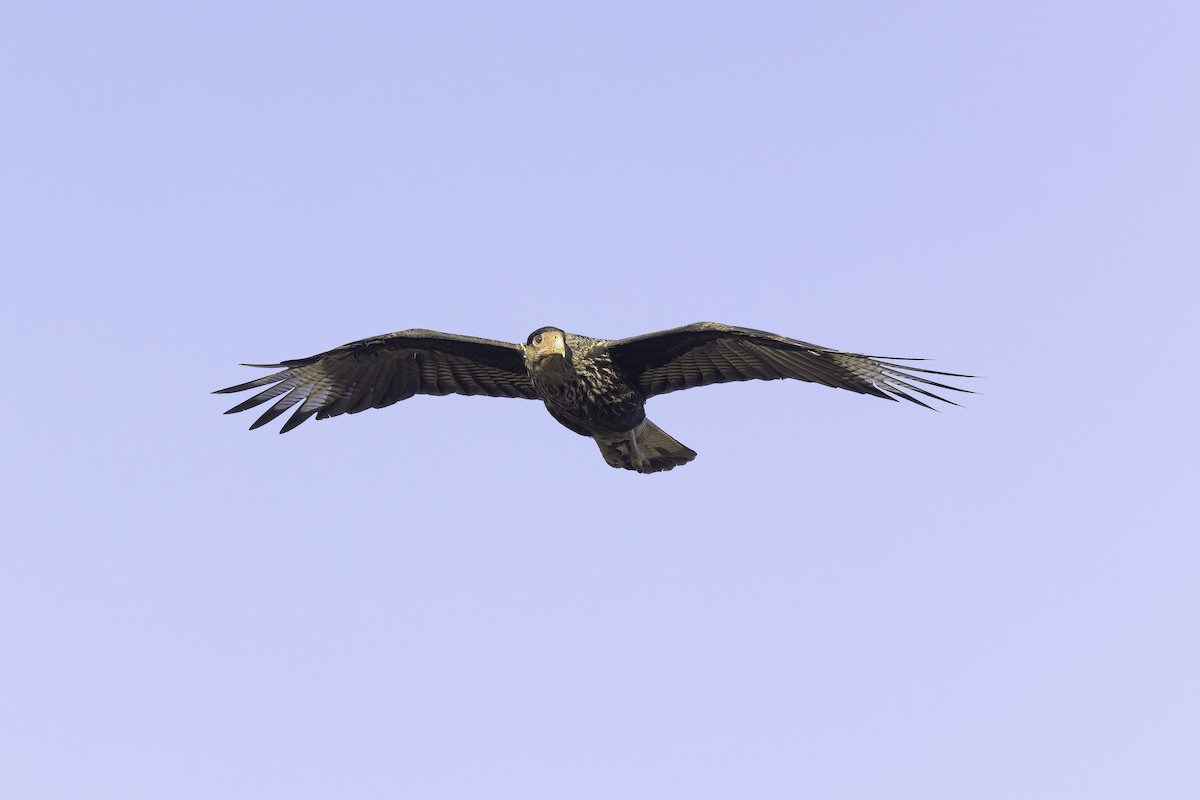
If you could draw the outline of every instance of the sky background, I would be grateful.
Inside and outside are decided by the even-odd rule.
[[[0,796],[8,798],[977,798],[1192,798],[1200,796],[1200,548],[1196,533],[1195,317],[1200,249],[1200,12],[1193,3],[44,3],[8,3],[0,13],[0,244],[6,376],[0,556]],[[260,374],[236,365],[306,356],[361,337],[417,326],[519,342],[543,324],[612,339],[703,320],[741,324],[857,352],[934,358],[931,367],[981,375],[964,406],[937,412],[796,382],[734,384],[672,394],[649,403],[650,417],[700,455],[691,465],[651,477],[608,468],[593,443],[560,427],[533,401],[427,397],[274,435],[208,392]]]

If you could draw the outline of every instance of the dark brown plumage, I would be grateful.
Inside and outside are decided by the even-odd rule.
[[[839,351],[752,329],[704,322],[621,340],[601,340],[543,327],[531,334],[524,345],[423,330],[408,330],[354,342],[312,357],[259,366],[281,371],[217,392],[226,393],[263,389],[225,413],[234,413],[275,401],[251,426],[252,430],[295,408],[279,432],[288,432],[314,415],[318,419],[387,406],[417,394],[454,394],[541,399],[557,421],[579,434],[593,437],[609,465],[645,472],[665,471],[689,461],[697,455],[645,418],[644,400],[677,390],[730,381],[798,379],[893,400],[902,399],[929,408],[923,398],[954,404],[924,387],[966,392],[924,376],[971,377],[894,363],[913,359],[885,359]]]

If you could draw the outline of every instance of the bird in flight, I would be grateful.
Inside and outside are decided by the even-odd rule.
[[[531,333],[524,345],[415,328],[356,341],[310,357],[273,364],[243,365],[280,370],[268,375],[215,392],[223,394],[263,389],[226,412],[235,413],[275,401],[250,427],[256,429],[296,407],[279,432],[286,433],[315,415],[319,419],[384,407],[418,394],[437,395],[457,394],[542,400],[550,414],[569,430],[594,439],[608,465],[644,473],[665,471],[693,460],[697,453],[671,437],[646,417],[644,407],[647,399],[678,390],[732,381],[796,379],[892,400],[902,399],[932,409],[921,397],[957,405],[925,388],[969,392],[923,376],[972,378],[893,362],[921,359],[881,358],[840,351],[757,330],[709,322],[699,323],[619,340],[595,339],[546,326]]]

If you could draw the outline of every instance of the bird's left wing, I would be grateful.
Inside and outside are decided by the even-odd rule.
[[[931,408],[912,393],[952,404],[954,403],[915,384],[962,392],[969,392],[912,373],[950,377],[972,377],[892,363],[919,359],[886,359],[835,350],[757,330],[707,322],[702,322],[677,328],[611,342],[606,347],[616,367],[646,398],[683,389],[730,381],[796,379],[893,400],[902,399]]]
[[[273,364],[252,366],[283,370],[215,393],[234,393],[269,386],[225,413],[236,413],[279,398],[250,428],[264,425],[299,404],[279,433],[288,432],[314,415],[319,419],[387,406],[418,394],[439,395],[454,394],[535,399],[537,395],[525,369],[521,345],[425,330],[412,329],[353,342],[315,356]]]

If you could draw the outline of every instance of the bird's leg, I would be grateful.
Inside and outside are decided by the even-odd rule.
[[[637,428],[629,431],[626,437],[626,444],[628,451],[629,458],[631,463],[639,473],[649,473],[651,469],[650,461],[642,449],[637,439]]]

